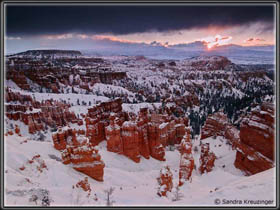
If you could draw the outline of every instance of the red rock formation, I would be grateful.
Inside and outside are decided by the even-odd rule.
[[[263,155],[272,160],[274,160],[274,130],[275,132],[274,123],[274,105],[270,103],[264,103],[260,106],[255,107],[249,116],[244,118],[241,123],[240,130],[240,138],[241,142],[251,147]]]
[[[273,104],[267,103],[263,103],[263,106],[258,106],[252,110],[251,114],[244,118],[243,118],[241,122],[240,131],[232,125],[229,122],[225,114],[218,112],[214,114],[209,116],[205,124],[202,129],[201,139],[207,138],[211,136],[221,136],[225,137],[232,146],[232,148],[237,150],[235,164],[234,162],[235,167],[243,171],[247,175],[255,174],[273,167],[274,147],[274,108]]]
[[[209,151],[209,143],[204,143],[206,144],[201,144],[201,149],[200,162],[200,166],[199,170],[201,174],[205,173],[206,171],[207,173],[211,172],[213,167],[214,167],[214,163],[216,159],[216,157],[214,153]]]
[[[20,135],[20,129],[17,124],[15,128],[15,133],[19,135]]]
[[[140,151],[140,153],[144,158],[149,159],[150,155],[150,152],[148,138],[148,123],[147,110],[148,109],[144,108],[140,110],[139,116],[137,124],[139,137]]]
[[[179,120],[178,119],[178,122],[176,122],[175,128],[176,134],[176,138],[174,143],[176,144],[180,144],[182,140],[186,133],[185,126],[183,123],[184,123],[183,119]]]
[[[62,151],[62,159],[64,164],[71,164],[75,170],[85,174],[98,181],[103,181],[104,169],[105,165],[103,161],[102,162],[101,157],[98,153],[98,150],[95,149],[92,144],[88,143],[83,143],[85,144],[75,145],[67,145],[66,149]]]
[[[88,182],[88,177],[85,177],[84,180],[80,180],[76,185],[73,185],[73,188],[81,188],[86,192],[88,192],[88,196],[87,194],[88,198],[91,194],[91,187],[89,183]]]
[[[274,105],[270,103],[264,103],[260,106],[258,106],[253,109],[250,115],[249,115],[242,120],[240,130],[240,140],[236,147],[237,147],[237,151],[236,158],[234,165],[238,168],[245,172],[246,175],[250,175],[258,173],[273,167],[274,165],[274,146],[275,142],[274,137]]]
[[[97,145],[102,141],[105,139],[105,127],[104,122],[101,121],[97,118],[94,119],[86,118],[86,135],[90,137],[90,140],[93,145]]]
[[[28,124],[29,132],[30,134],[34,134],[36,131],[35,123],[34,122],[32,116],[28,116]]]
[[[224,136],[225,129],[227,125],[229,125],[227,116],[222,112],[216,112],[215,114],[209,115],[201,131],[201,140],[213,136]]]
[[[150,155],[154,158],[161,161],[165,161],[165,150],[160,141],[159,138],[158,126],[152,123],[149,123],[148,128],[148,137],[149,145]]]
[[[202,57],[198,57],[191,60],[190,61],[190,66],[197,70],[204,71],[222,70],[226,70],[228,66],[232,64],[230,60],[229,61],[226,57],[220,56],[204,56]]]
[[[186,134],[180,145],[180,149],[181,157],[180,161],[179,180],[179,186],[181,186],[185,183],[183,182],[190,180],[194,166],[194,159],[192,153],[192,145],[190,141],[190,138],[188,134]]]
[[[29,90],[30,88],[30,87],[27,82],[26,77],[27,76],[25,76],[23,71],[7,71],[7,79],[10,79],[18,85],[18,87],[23,88],[21,89]]]
[[[174,120],[172,120],[172,121],[168,123],[167,128],[168,126],[168,145],[174,145],[176,141],[176,130],[175,126],[176,124]]]
[[[123,144],[121,136],[121,131],[120,127],[116,124],[115,120],[115,116],[111,116],[110,119],[110,124],[105,129],[106,138],[107,142],[107,150],[111,152],[120,153],[118,154],[123,154]]]
[[[135,123],[131,121],[127,121],[123,123],[121,133],[123,145],[123,149],[124,155],[128,157],[137,163],[140,162],[140,156],[139,137],[137,129],[136,123]]]
[[[87,136],[91,137],[90,138],[90,141],[95,145],[97,145],[102,141],[106,139],[105,134],[105,128],[108,124],[109,119],[110,115],[111,112],[118,113],[120,114],[122,110],[122,103],[121,99],[115,99],[117,100],[106,102],[104,102],[98,105],[88,109],[88,113],[86,119],[86,124],[87,132],[86,130]]]
[[[168,145],[168,123],[163,123],[159,125],[158,127],[159,129],[158,128],[159,135],[158,133],[159,137],[159,140],[161,144],[165,147]]]
[[[77,118],[73,112],[69,112],[69,104],[64,104],[64,103],[52,100],[48,100],[40,102],[34,100],[28,95],[22,95],[18,93],[13,92],[6,88],[6,102],[18,102],[22,105],[12,104],[6,104],[6,115],[9,119],[16,120],[20,120],[29,127],[29,133],[33,134],[38,131],[43,130],[47,126],[65,126],[69,122],[78,123]],[[38,109],[35,112],[34,108]]]
[[[164,168],[160,170],[160,174],[158,178],[157,179],[159,186],[157,194],[160,196],[166,196],[168,191],[170,193],[173,187],[173,175],[169,167],[170,166],[165,166]]]
[[[68,144],[72,144],[77,145],[78,143],[76,133],[76,131],[71,129],[65,130],[59,129],[58,132],[53,134],[52,136],[53,142],[55,149],[59,150],[63,150],[66,149],[66,145]]]
[[[247,145],[242,143],[240,143],[237,148],[236,158],[234,163],[235,167],[241,170],[247,175],[252,175],[269,169],[273,167],[274,167],[273,161],[270,159],[264,156],[259,152],[256,151]]]

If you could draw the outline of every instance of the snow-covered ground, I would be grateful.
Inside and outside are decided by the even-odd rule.
[[[200,175],[197,171],[193,171],[192,182],[187,182],[179,189],[183,196],[181,200],[172,202],[173,192],[168,194],[168,198],[157,196],[157,179],[160,169],[168,164],[173,174],[173,183],[175,188],[178,182],[178,178],[180,154],[177,150],[173,151],[166,150],[166,162],[159,161],[152,158],[148,160],[142,157],[140,163],[135,163],[126,157],[118,154],[107,151],[105,141],[101,142],[97,147],[105,164],[104,175],[104,182],[99,182],[89,178],[89,182],[92,190],[90,198],[86,193],[73,187],[78,181],[83,180],[86,175],[78,172],[58,160],[61,159],[60,152],[54,149],[51,141],[42,142],[29,140],[25,141],[26,137],[21,137],[14,135],[5,137],[4,153],[5,161],[5,205],[9,206],[20,205],[37,205],[29,200],[34,193],[39,197],[47,190],[51,201],[51,205],[55,206],[74,205],[80,206],[85,205],[95,206],[106,205],[106,195],[104,190],[114,187],[112,198],[115,201],[114,206],[149,206],[176,205],[180,206],[207,205],[216,206],[217,200],[215,199],[220,199],[220,205],[224,205],[229,200],[242,200],[244,206],[245,199],[260,200],[275,200],[275,168],[246,178],[238,169],[233,167],[234,155],[236,153],[225,144],[225,140],[219,137],[215,139],[209,138],[202,141],[210,143],[210,148],[218,157],[213,171],[207,174]],[[47,167],[41,174],[33,164],[27,164],[31,158],[40,153],[41,159],[45,161]],[[198,169],[200,150],[193,151],[195,160],[196,168]],[[198,145],[199,139],[194,142],[193,150]],[[24,165],[26,170],[19,170]]]
[[[175,188],[179,181],[179,172],[180,154],[178,150],[170,151],[170,147],[166,147],[165,162],[159,161],[152,158],[148,160],[142,157],[140,163],[136,163],[124,156],[107,151],[105,140],[95,147],[98,149],[102,159],[105,163],[104,174],[104,182],[99,182],[93,179],[89,178],[92,191],[90,197],[84,192],[72,186],[87,176],[62,163],[60,152],[54,149],[50,129],[44,132],[45,141],[34,141],[39,138],[38,134],[31,135],[28,131],[28,127],[21,122],[6,119],[4,127],[9,129],[18,125],[21,131],[22,138],[15,134],[4,137],[4,155],[5,159],[4,174],[5,206],[41,205],[40,201],[47,193],[53,206],[79,206],[83,205],[96,206],[106,206],[106,190],[113,186],[114,190],[112,197],[115,206],[197,206],[246,205],[253,206],[247,200],[259,200],[274,201],[271,205],[275,205],[276,181],[275,168],[247,177],[240,170],[235,168],[234,164],[236,152],[227,144],[227,140],[221,137],[204,139],[201,143],[209,143],[210,149],[217,157],[213,171],[207,174],[199,175],[200,141],[199,137],[193,140],[193,152],[196,168],[193,173],[191,182],[187,182],[179,189],[182,196],[181,200],[173,201]],[[155,71],[151,61],[145,59],[139,60],[127,60],[124,56],[110,58],[112,62],[120,60],[128,65],[120,63],[114,65],[115,71],[123,68],[132,82],[131,87],[126,87],[126,83],[106,84],[97,83],[89,87],[92,92],[86,95],[86,90],[77,87],[73,88],[78,94],[70,93],[64,94],[30,92],[20,89],[15,83],[10,80],[5,81],[5,86],[10,87],[12,91],[31,96],[38,101],[53,99],[71,104],[70,110],[77,115],[86,114],[89,108],[98,103],[110,100],[110,94],[114,93],[114,97],[127,97],[128,102],[122,104],[123,111],[137,113],[140,109],[146,107],[150,109],[160,108],[162,103],[134,102],[139,90],[143,90],[152,96],[159,92],[163,97],[169,90],[170,97],[174,97],[175,90],[182,90],[182,95],[190,96],[192,89],[184,88],[183,84],[196,88],[201,86],[206,91],[215,93],[216,89],[211,89],[211,81],[219,83],[223,82],[225,87],[221,94],[225,96],[233,94],[237,98],[243,98],[242,88],[230,85],[230,82],[237,82],[233,73],[222,71],[216,71],[216,73],[229,74],[229,81],[222,79],[203,79],[202,71],[187,72],[194,75],[194,79],[184,79],[182,72],[177,73],[170,67]],[[159,175],[160,169],[167,165],[170,167],[173,177],[173,191],[166,197],[158,197],[157,192],[158,184],[156,179]],[[84,125],[70,124],[71,128],[81,129],[85,130],[85,122]],[[40,154],[39,162],[28,163],[36,154]],[[36,166],[40,166],[40,162],[44,161],[47,167],[40,172]],[[200,106],[192,106],[195,112],[201,114]],[[37,202],[30,200],[31,196],[36,194],[39,198]],[[34,90],[39,89],[32,81],[28,80]],[[167,102],[165,106],[174,106],[175,102]],[[71,87],[64,87],[64,92],[70,91]],[[181,69],[179,62],[177,68]],[[270,82],[265,78],[264,82]],[[24,165],[25,169],[21,169]]]

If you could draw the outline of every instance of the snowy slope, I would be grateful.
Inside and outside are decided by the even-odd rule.
[[[40,195],[45,190],[49,190],[49,196],[52,200],[51,205],[57,206],[62,205],[105,205],[106,203],[104,190],[114,187],[113,199],[115,206],[138,205],[151,205],[155,206],[164,205],[177,205],[181,206],[198,205],[215,205],[214,201],[216,198],[225,199],[268,199],[273,200],[275,189],[273,185],[275,181],[275,168],[250,177],[246,177],[239,173],[220,167],[219,159],[214,170],[208,174],[201,175],[196,172],[193,173],[192,182],[182,186],[180,191],[183,195],[183,199],[176,202],[172,201],[172,193],[169,193],[167,198],[157,197],[157,184],[156,179],[161,168],[166,165],[169,165],[173,174],[173,182],[175,187],[178,182],[179,163],[180,155],[178,151],[166,151],[166,162],[162,162],[151,158],[147,160],[142,157],[140,163],[135,163],[126,157],[107,151],[106,146],[106,141],[97,146],[105,164],[104,175],[104,182],[98,182],[90,178],[88,179],[92,189],[92,196],[88,198],[83,191],[77,191],[71,187],[79,181],[84,179],[85,175],[76,171],[69,166],[65,165],[49,156],[52,155],[60,159],[60,153],[53,148],[52,142],[41,142],[28,140],[25,144],[23,141],[27,138],[14,135],[5,138],[5,201],[5,205],[37,205],[33,202],[29,202],[29,198],[34,194]],[[31,165],[26,162],[38,153],[47,165],[47,169],[40,173]],[[231,159],[232,154],[226,155],[226,151],[223,151],[220,147],[214,150],[220,158]],[[210,151],[215,148],[215,143],[210,145]],[[199,157],[199,150],[195,156],[196,162]],[[19,168],[25,165],[26,169],[22,171]],[[93,195],[97,197],[97,201],[93,199]],[[228,165],[233,160],[229,160]],[[208,139],[209,142],[214,139]],[[217,138],[215,141],[220,142]]]

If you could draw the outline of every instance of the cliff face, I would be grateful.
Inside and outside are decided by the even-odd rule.
[[[94,148],[92,144],[88,143],[82,143],[84,144],[80,144],[76,145],[72,144],[67,145],[65,150],[62,151],[62,159],[64,164],[71,164],[72,167],[76,170],[89,176],[94,179],[98,181],[103,181],[104,169],[105,165],[103,161],[102,162],[101,157],[98,153],[98,150]]]
[[[7,104],[5,106],[5,113],[8,118],[16,121],[18,120],[22,122],[28,126],[29,132],[31,135],[39,131],[45,130],[46,126],[54,127],[61,126],[65,126],[71,123],[79,123],[80,121],[73,112],[69,111],[70,104],[65,104],[61,102],[53,100],[47,100],[40,102],[34,100],[28,95],[21,95],[23,94],[13,92],[7,89],[6,92],[6,100]],[[15,105],[13,102],[20,103]]]
[[[85,120],[86,120],[87,135],[93,145],[97,145],[105,138],[107,142],[107,150],[113,152],[125,155],[129,158],[138,163],[141,155],[148,160],[150,156],[158,160],[163,161],[165,160],[165,146],[170,145],[179,144],[186,132],[185,125],[185,120],[181,118],[175,119],[171,118],[167,118],[160,114],[149,114],[146,108],[141,109],[138,117],[134,116],[129,117],[127,113],[122,112],[121,100],[117,99],[118,100],[101,103],[101,104],[92,108],[88,109],[88,113]]]
[[[274,163],[274,147],[275,143],[274,134],[274,105],[270,103],[264,103],[254,108],[250,114],[242,120],[240,130],[240,144],[238,148],[235,164],[236,167],[244,171],[248,175],[255,174],[273,167]]]
[[[201,131],[201,140],[213,136],[224,136],[225,134],[224,135],[227,126],[231,125],[230,124],[226,115],[222,112],[218,112],[216,113],[208,116],[208,117]]]
[[[241,123],[240,132],[240,140],[245,144],[251,147],[269,159],[274,160],[274,132],[275,128],[274,127],[274,105],[270,103],[264,103],[260,106],[258,106],[252,110],[251,114],[243,119]]]
[[[137,163],[140,162],[140,141],[137,129],[136,123],[131,121],[127,121],[122,124],[121,134],[122,138],[124,155],[128,157]]]
[[[110,118],[110,122],[109,126],[106,127],[105,132],[107,144],[107,150],[111,152],[120,153],[118,154],[123,154],[124,150],[122,141],[121,136],[121,130],[119,125],[117,125],[115,121],[116,121],[115,116],[111,116]]]
[[[261,105],[256,106],[247,116],[242,119],[240,127],[240,131],[232,125],[229,122],[225,114],[218,112],[214,114],[209,116],[205,124],[202,129],[201,140],[213,136],[222,136],[226,138],[233,148],[237,150],[236,155],[236,159],[234,163],[235,167],[243,171],[245,174],[250,175],[258,173],[273,167],[274,157],[274,109],[274,105],[266,102]]]
[[[206,71],[221,70],[225,70],[229,68],[232,64],[230,60],[229,61],[226,57],[220,56],[201,56],[203,57],[198,57],[190,60],[190,66],[197,70]]]

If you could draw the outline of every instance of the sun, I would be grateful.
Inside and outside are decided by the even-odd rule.
[[[210,36],[200,40],[203,41],[207,47],[208,50],[210,50],[214,48],[215,47],[229,44],[231,39],[233,38],[230,36],[225,36],[217,35],[213,37]]]

